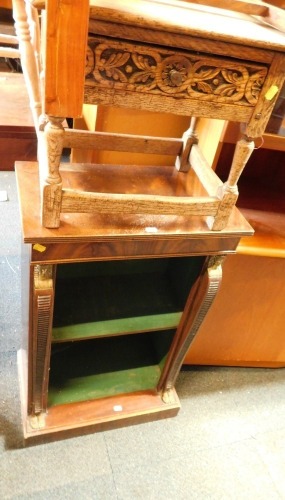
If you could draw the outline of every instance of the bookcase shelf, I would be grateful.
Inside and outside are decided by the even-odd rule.
[[[119,336],[115,338],[104,338],[76,343],[57,344],[53,346],[51,358],[48,407],[60,404],[73,403],[86,400],[93,400],[128,393],[151,390],[155,390],[159,381],[164,363],[176,330],[156,332],[149,332],[131,336]]]
[[[52,339],[54,343],[88,338],[176,328],[181,317],[189,290],[200,272],[204,257],[189,257],[188,258],[156,259],[142,259],[126,261],[118,261],[66,264],[58,264],[57,271]]]

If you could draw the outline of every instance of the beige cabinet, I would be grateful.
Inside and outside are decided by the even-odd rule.
[[[256,232],[252,238],[242,238],[237,250],[237,255],[228,257],[225,263],[221,289],[213,305],[185,359],[186,364],[196,364],[276,367],[285,366],[285,337],[284,333],[285,317],[285,184],[285,129],[281,111],[284,107],[284,98],[282,94],[266,130],[279,133],[265,133],[263,142],[258,142],[245,170],[239,186],[240,196],[237,204]],[[233,152],[233,144],[238,134],[238,127],[234,124],[226,124],[216,150],[214,165],[219,174],[224,175],[230,163]]]

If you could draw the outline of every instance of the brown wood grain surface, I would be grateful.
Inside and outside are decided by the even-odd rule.
[[[252,233],[252,229],[237,209],[233,209],[227,228],[214,236],[203,217],[195,217],[191,218],[172,216],[136,216],[120,217],[115,214],[105,215],[71,214],[63,214],[60,229],[49,229],[42,227],[40,219],[40,200],[38,188],[38,172],[36,163],[20,162],[16,165],[18,180],[20,187],[20,200],[23,224],[23,235],[25,243],[35,243],[41,241],[48,243],[59,242],[71,242],[75,240],[79,242],[106,240],[115,240],[119,238],[131,239],[135,237],[143,239],[155,234],[158,239],[167,237],[177,239],[184,237],[199,238],[213,236],[213,238],[248,235]],[[31,203],[34,208],[32,213],[30,209]],[[70,183],[72,179],[68,178],[66,182]]]
[[[69,117],[73,117],[80,116],[82,111],[83,88],[85,64],[85,58],[89,4],[89,0],[74,0],[71,2],[61,2],[60,4],[55,0],[48,0],[46,3],[46,51],[44,55],[45,75],[44,86],[45,84],[44,98],[45,102],[44,111],[48,114],[56,116]],[[73,63],[68,62],[70,57]]]

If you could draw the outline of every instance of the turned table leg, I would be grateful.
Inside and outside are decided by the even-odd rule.
[[[220,200],[221,200],[218,211],[214,219],[210,223],[211,229],[218,231],[223,229],[226,227],[229,217],[238,197],[238,190],[237,183],[242,172],[248,160],[254,149],[254,141],[250,138],[244,135],[237,143],[228,179],[219,189],[217,195]]]
[[[39,158],[40,180],[40,185],[42,200],[42,223],[44,227],[51,228],[58,228],[60,224],[60,217],[62,194],[62,181],[59,170],[63,147],[64,137],[63,118],[53,117],[49,116],[44,131],[39,133]]]
[[[42,112],[42,109],[39,80],[39,70],[35,48],[32,43],[29,19],[27,13],[28,6],[24,0],[13,0],[13,15],[15,22],[15,28],[19,44],[21,63],[22,68],[30,101],[30,105],[36,129],[38,129],[38,124],[39,118]]]
[[[190,168],[189,158],[192,146],[198,143],[198,137],[196,133],[197,118],[192,116],[189,129],[185,131],[182,137],[183,142],[183,146],[182,150],[180,154],[176,159],[175,165],[177,170],[183,172],[188,172]]]

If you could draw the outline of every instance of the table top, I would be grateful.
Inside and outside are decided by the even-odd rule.
[[[185,1],[157,0],[118,0],[90,0],[90,18],[155,30],[191,35],[218,41],[224,41],[244,45],[285,52],[285,34],[278,30],[267,25],[263,18],[212,7],[194,4]],[[284,23],[285,15],[280,23]]]

